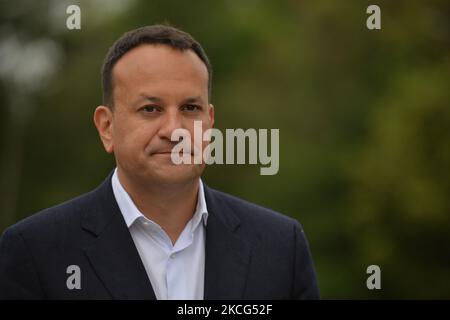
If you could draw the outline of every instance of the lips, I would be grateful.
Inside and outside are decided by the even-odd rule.
[[[175,146],[171,146],[165,145],[167,146],[162,146],[159,148],[153,148],[149,146],[146,148],[145,153],[150,156],[161,154],[168,154],[177,153],[172,149],[176,147]],[[189,148],[187,147],[182,150],[186,153],[189,154],[191,154],[193,157],[195,153],[195,148]],[[181,155],[181,150],[179,150],[180,152]]]
[[[155,155],[170,155],[173,153],[170,151],[160,151],[156,152],[154,152],[150,155],[152,156]],[[189,154],[193,156],[194,155],[192,152]]]

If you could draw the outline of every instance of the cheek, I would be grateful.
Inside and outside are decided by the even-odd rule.
[[[207,130],[212,128],[211,124],[210,123],[209,119],[204,121],[203,120],[202,127],[202,132],[200,144],[203,151],[210,143],[211,142],[206,140],[206,139],[210,138],[205,134]],[[204,141],[205,138],[206,141]]]
[[[114,134],[114,141],[115,147],[126,152],[125,150],[130,151],[140,149],[144,149],[151,139],[154,134],[150,127],[145,125],[144,123],[139,123],[139,121],[123,121],[120,125],[115,127]]]

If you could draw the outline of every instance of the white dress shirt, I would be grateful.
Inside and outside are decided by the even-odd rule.
[[[155,222],[147,218],[141,213],[119,181],[116,169],[112,177],[112,186],[114,195],[130,232],[158,300],[171,299],[191,299],[200,300],[204,298],[205,241],[205,229],[208,215],[202,182],[200,179],[196,210],[192,218],[187,224],[174,245],[164,230]]]

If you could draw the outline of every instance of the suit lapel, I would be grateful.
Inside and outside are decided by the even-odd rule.
[[[111,185],[111,174],[102,185],[91,193],[93,210],[85,215],[83,222],[83,228],[95,236],[94,240],[85,248],[85,252],[93,267],[98,276],[115,299],[156,299],[151,284],[129,231],[114,197]]]
[[[90,194],[92,202],[92,210],[85,214],[82,227],[94,237],[90,244],[86,246],[84,250],[93,268],[114,299],[156,299],[153,289],[132,238],[118,206],[112,191],[111,180],[112,173],[104,183]],[[205,185],[205,196],[209,213],[206,231],[204,299],[240,299],[244,298],[247,277],[251,254],[251,246],[243,239],[237,235],[240,221],[218,193]]]
[[[205,276],[204,299],[244,299],[246,281],[249,267],[251,251],[250,245],[236,234],[240,222],[231,209],[221,199],[217,192],[205,186],[205,196],[209,213],[206,230],[205,265]]]

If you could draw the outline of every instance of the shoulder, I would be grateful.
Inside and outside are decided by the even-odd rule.
[[[82,195],[57,205],[42,210],[16,223],[5,230],[2,238],[10,236],[19,236],[32,243],[34,241],[61,237],[61,236],[79,227],[84,213],[86,213],[93,206],[93,191]]]
[[[255,231],[265,232],[263,233],[269,232],[276,235],[290,235],[297,230],[302,230],[302,226],[297,220],[279,212],[273,210],[237,197],[230,194],[207,187],[207,198],[209,200],[209,204],[207,200],[208,210],[211,203],[215,207],[233,214],[240,222],[243,227],[248,227]]]
[[[301,225],[297,220],[275,211],[211,188],[207,188],[207,199],[209,195],[208,213],[210,209],[209,204],[212,204],[211,215],[217,215],[229,226],[234,226],[232,233],[248,244],[252,254],[252,277],[256,283],[262,279],[278,279],[271,282],[271,290],[278,285],[282,286],[282,291],[290,290],[289,297],[294,298],[317,299],[319,294],[315,272],[307,238]],[[257,283],[255,295],[261,294],[265,290]]]

